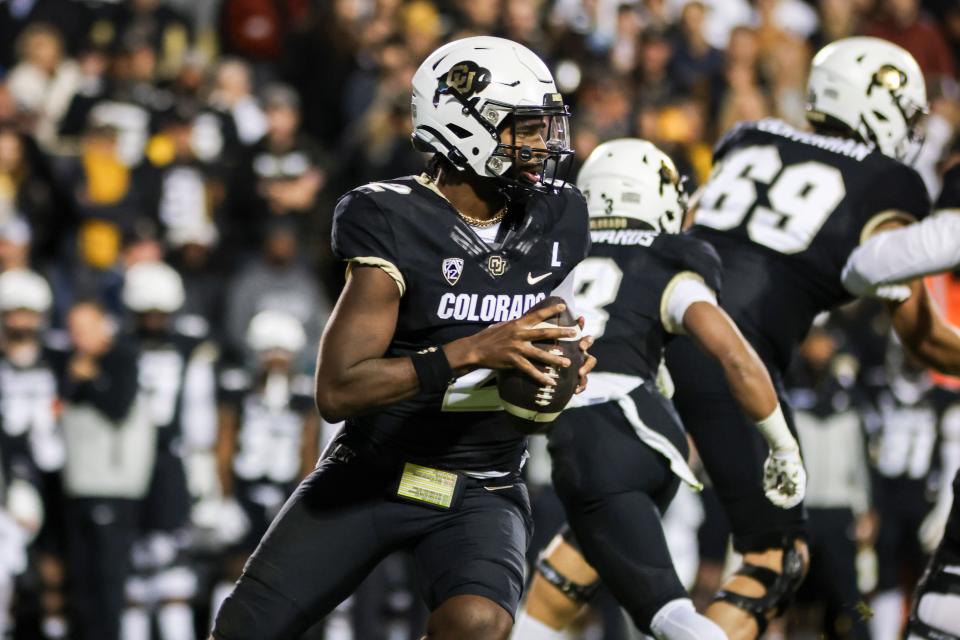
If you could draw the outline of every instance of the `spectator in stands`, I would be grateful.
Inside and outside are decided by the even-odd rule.
[[[192,27],[177,10],[162,0],[130,0],[118,6],[119,12],[113,23],[116,33],[123,34],[136,32],[139,36],[149,41],[153,50],[157,52],[159,75],[166,79],[171,79],[178,73],[186,58],[193,41]]]
[[[297,91],[302,100],[305,130],[323,144],[330,146],[335,144],[346,127],[353,120],[353,115],[343,111],[342,95],[347,82],[357,66],[360,46],[354,2],[338,1],[316,4],[315,15],[306,23],[307,27],[291,35],[286,41],[287,49],[284,77]]]
[[[502,3],[498,0],[493,0],[486,2],[477,2],[473,0],[453,0],[453,14],[459,29],[450,39],[466,37],[470,35],[489,35],[498,31],[499,21],[501,15]]]
[[[18,65],[10,72],[9,85],[20,109],[29,113],[34,122],[32,130],[37,140],[45,149],[52,151],[56,148],[60,121],[65,114],[80,84],[80,72],[75,62],[66,56],[62,39],[58,31],[51,25],[36,23],[27,27],[18,39]]]
[[[52,182],[45,173],[41,164],[33,159],[26,138],[12,126],[0,124],[0,225],[9,221],[12,216],[21,215],[30,227],[33,238],[30,262],[37,266],[51,262],[59,249],[59,241],[67,218],[63,204]]]
[[[316,344],[323,326],[331,310],[329,299],[319,287],[312,272],[305,267],[300,252],[298,232],[288,220],[273,221],[265,235],[261,257],[240,271],[228,287],[226,307],[226,335],[228,343],[236,354],[242,354],[246,330],[253,317],[261,311],[269,309],[284,312],[296,318],[303,326],[307,335],[307,344]],[[313,367],[313,357],[298,362],[299,367]]]
[[[503,16],[503,37],[520,43],[537,52],[546,59],[550,59],[551,49],[550,44],[541,27],[540,12],[541,0],[505,0]]]
[[[791,37],[783,40],[773,53],[773,57],[769,62],[771,70],[770,79],[770,91],[776,115],[790,124],[802,129],[806,124],[805,107],[807,99],[806,92],[806,72],[810,55],[806,41]]]
[[[619,75],[633,75],[636,70],[639,59],[640,41],[643,25],[640,15],[634,6],[622,4],[617,14],[617,25],[614,40],[610,49],[609,58],[611,69]]]
[[[167,237],[169,251],[168,260],[183,279],[185,299],[179,314],[178,324],[196,328],[188,331],[196,335],[205,334],[218,343],[223,342],[224,273],[214,254],[218,238],[217,228],[210,221],[195,226],[179,228],[170,232]]]
[[[64,172],[64,190],[70,197],[72,211],[76,217],[75,226],[67,232],[77,240],[69,252],[64,252],[55,288],[68,306],[74,297],[96,297],[119,313],[119,290],[121,278],[117,270],[126,239],[156,232],[156,208],[152,206],[142,168],[131,169],[121,155],[118,132],[114,127],[93,122],[87,129],[81,142],[81,156],[70,161]]]
[[[771,108],[767,97],[760,87],[756,70],[742,65],[728,67],[726,71],[727,90],[719,106],[716,130],[718,135],[728,130],[738,122],[746,120],[756,120],[771,115]]]
[[[125,602],[124,585],[130,570],[130,552],[138,527],[141,502],[147,491],[153,468],[155,431],[141,405],[136,401],[138,372],[137,355],[130,345],[114,340],[112,323],[98,302],[82,301],[71,307],[67,320],[72,347],[60,376],[60,388],[64,403],[62,418],[67,452],[64,474],[65,510],[64,518],[70,587],[71,637],[80,640],[120,640],[119,623]]]
[[[214,84],[208,100],[211,107],[229,118],[240,142],[245,145],[250,145],[259,141],[267,132],[266,118],[254,94],[250,66],[240,58],[227,58],[222,60],[216,70]]]
[[[820,0],[819,5],[820,18],[819,22],[820,28],[811,38],[811,46],[812,50],[818,50],[829,43],[842,38],[858,35],[861,30],[862,15],[858,10],[857,3],[846,0]]]
[[[670,65],[671,75],[685,93],[694,95],[704,99],[717,92],[722,79],[724,60],[723,54],[708,43],[705,38],[704,25],[705,5],[698,0],[686,3],[681,13],[679,33],[675,43],[673,56]]]
[[[247,251],[254,251],[261,245],[264,230],[272,219],[289,218],[304,234],[300,237],[317,239],[316,226],[321,217],[317,210],[318,196],[325,185],[327,177],[324,158],[318,145],[300,130],[300,101],[295,91],[286,85],[275,84],[267,87],[263,94],[268,129],[266,135],[250,149],[240,164],[229,189],[227,207],[227,225],[224,230],[232,247],[240,247]]]
[[[639,72],[639,82],[637,86],[637,94],[641,103],[646,106],[655,106],[664,103],[679,93],[679,87],[676,81],[669,72],[669,64],[673,54],[673,48],[665,33],[655,30],[648,30],[643,33],[641,46]],[[602,140],[609,139],[603,136]]]
[[[442,34],[442,26],[440,16],[434,4],[427,0],[411,0],[403,9],[401,16],[401,32],[414,60],[418,61],[422,60],[440,44],[439,40]]]
[[[14,215],[7,218],[0,226],[0,272],[18,268],[26,268],[30,266],[29,258],[32,236],[30,226],[22,216]]]
[[[203,146],[206,142],[201,135],[197,135],[198,127],[202,127],[201,116],[193,103],[183,100],[161,117],[159,132],[150,139],[146,153],[147,162],[143,168],[144,178],[149,177],[149,186],[145,195],[145,206],[156,207],[161,240],[165,240],[170,233],[201,226],[208,223],[213,217],[213,211],[223,190],[212,166],[199,156],[208,152]],[[210,140],[215,146],[220,147],[219,140]],[[215,136],[219,132],[209,132]]]
[[[111,90],[108,72],[111,60],[107,51],[101,47],[91,45],[85,46],[76,59],[80,76],[77,90],[60,124],[61,143],[65,145],[72,141],[75,147],[76,140],[83,132],[87,124],[91,111],[97,103],[107,98]]]
[[[921,9],[919,0],[881,0],[879,4],[879,18],[866,24],[865,34],[886,39],[906,48],[916,59],[929,82],[938,75],[955,76],[955,63],[953,55],[939,26]]]

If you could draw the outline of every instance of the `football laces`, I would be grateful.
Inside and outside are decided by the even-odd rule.
[[[535,398],[535,403],[539,406],[547,406],[552,402],[554,394],[555,385],[544,385],[539,387]],[[559,373],[553,365],[547,365],[544,374],[555,381],[559,380]],[[563,356],[563,351],[558,348],[553,348],[548,351],[549,354]]]

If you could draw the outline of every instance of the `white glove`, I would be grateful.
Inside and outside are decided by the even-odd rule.
[[[773,504],[784,509],[789,509],[799,504],[804,498],[806,486],[806,474],[798,448],[792,450],[771,452],[764,464],[764,471],[763,484],[766,497]]]
[[[944,534],[950,511],[951,505],[949,501],[938,500],[938,501],[922,522],[918,532],[918,539],[923,549],[927,553],[931,553],[936,550]]]
[[[798,443],[789,429],[779,403],[773,412],[765,419],[757,422],[757,427],[766,441],[771,452],[764,464],[763,486],[767,499],[776,506],[786,509],[794,507],[803,500],[806,488],[806,474],[800,454]]]

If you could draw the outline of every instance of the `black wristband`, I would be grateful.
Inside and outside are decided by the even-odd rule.
[[[419,381],[421,393],[436,393],[444,391],[455,378],[453,370],[442,348],[438,346],[431,346],[414,354],[411,359]]]

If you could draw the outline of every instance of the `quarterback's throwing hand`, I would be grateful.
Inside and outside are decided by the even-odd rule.
[[[775,505],[784,509],[789,509],[799,504],[804,498],[806,486],[806,474],[799,450],[792,450],[771,452],[764,464],[764,476],[763,481],[765,494],[768,500]]]

